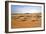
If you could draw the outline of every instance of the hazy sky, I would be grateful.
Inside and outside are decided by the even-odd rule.
[[[11,12],[14,13],[37,13],[41,12],[41,6],[31,6],[27,5],[29,6],[25,5],[11,5]]]

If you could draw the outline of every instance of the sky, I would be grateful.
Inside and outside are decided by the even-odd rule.
[[[41,11],[41,6],[35,6],[23,5],[11,5],[11,13],[40,13]]]

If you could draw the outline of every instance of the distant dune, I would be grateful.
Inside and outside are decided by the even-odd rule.
[[[30,13],[32,14],[28,13],[24,13],[26,14],[12,14],[11,19],[11,25],[12,27],[10,28],[32,28],[37,27],[41,27],[41,16],[42,18],[41,13]]]

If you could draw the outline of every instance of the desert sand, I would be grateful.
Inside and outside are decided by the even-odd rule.
[[[11,28],[30,28],[41,27],[41,16],[42,18],[41,13],[30,13],[32,14],[28,13],[30,14],[26,13],[24,14],[12,14],[11,17]]]

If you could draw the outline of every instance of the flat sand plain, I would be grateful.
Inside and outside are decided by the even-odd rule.
[[[30,28],[41,27],[41,16],[42,18],[41,13],[30,13],[32,14],[28,13],[30,14],[26,13],[24,14],[12,14],[11,17],[11,28]]]

